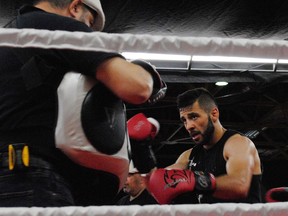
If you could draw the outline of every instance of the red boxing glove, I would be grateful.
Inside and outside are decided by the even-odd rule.
[[[277,188],[273,188],[267,191],[266,195],[265,196],[266,202],[284,202],[288,201],[288,187],[279,187]]]
[[[197,172],[193,172],[189,170],[185,170],[171,169],[172,170],[164,169],[158,169],[153,171],[150,176],[148,182],[147,187],[150,192],[159,204],[168,204],[175,198],[181,194],[188,192],[197,191],[201,193],[213,192],[216,187],[216,181],[213,175],[209,173]]]
[[[136,140],[139,141],[150,139],[155,137],[158,133],[160,129],[160,125],[159,125],[158,121],[153,118],[146,118],[146,117],[143,113],[139,113],[134,116],[127,121],[128,132],[130,139]]]
[[[151,130],[150,137],[153,139],[156,137],[159,132],[160,128],[160,124],[159,123],[156,119],[150,117],[146,119],[151,123],[152,128]]]
[[[156,159],[153,152],[150,141],[155,138],[159,131],[160,127],[159,122],[152,118],[147,118],[143,113],[139,113],[131,118],[127,122],[128,132],[131,143],[131,147],[132,159],[136,168],[138,169],[140,173],[149,173],[156,165]]]

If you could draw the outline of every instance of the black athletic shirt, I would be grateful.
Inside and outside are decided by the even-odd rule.
[[[121,56],[117,53],[64,50],[56,49],[20,48],[0,47],[0,145],[1,149],[7,149],[6,143],[11,143],[24,142],[29,143],[30,149],[34,154],[38,154],[53,160],[58,160],[63,162],[63,154],[55,148],[54,137],[54,133],[57,117],[57,88],[66,72],[73,71],[95,77],[96,68],[101,62],[112,57]],[[27,5],[20,9],[17,17],[5,26],[7,28],[17,28],[22,29],[26,28],[52,30],[50,31],[59,30],[74,32],[93,32],[90,28],[83,23],[74,19],[46,12],[40,9]]]
[[[212,148],[208,150],[204,149],[202,145],[197,145],[199,146],[194,147],[189,158],[189,166],[188,164],[189,169],[196,171],[203,171],[212,173],[215,177],[220,176],[226,174],[226,162],[223,156],[223,152],[224,146],[227,140],[232,136],[238,132],[235,131],[227,130],[217,144],[212,147]],[[253,203],[257,203],[261,202],[261,175],[255,175],[252,177],[252,181],[249,193],[246,199],[236,200],[228,200],[230,201],[225,200],[217,199],[209,195],[202,195],[201,202],[202,203],[230,202]]]
[[[208,150],[204,149],[202,145],[196,145],[193,149],[189,157],[188,169],[195,171],[202,171],[212,173],[215,177],[227,174],[226,173],[226,162],[223,156],[223,152],[224,146],[226,142],[229,138],[235,134],[239,133],[235,131],[231,130],[227,130],[219,141],[212,148]],[[181,197],[177,198],[175,202],[178,203],[184,202],[195,203],[222,203],[226,202],[245,203],[257,203],[262,202],[261,197],[261,175],[253,175],[250,190],[248,195],[246,199],[233,200],[217,199],[210,195],[197,194],[193,193],[185,194]]]

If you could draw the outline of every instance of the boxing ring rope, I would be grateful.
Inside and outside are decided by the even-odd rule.
[[[23,216],[37,216],[41,215],[46,216],[188,216],[208,216],[206,215],[216,216],[284,216],[288,214],[288,210],[287,203],[251,204],[235,204],[229,203],[223,204],[209,204],[187,205],[151,205],[141,206],[137,205],[127,206],[98,206],[80,207],[40,208],[36,207],[28,208],[0,208],[1,216],[12,216],[16,215]]]
[[[216,55],[246,57],[265,58],[288,59],[288,45],[286,41],[274,40],[258,40],[221,38],[191,37],[139,35],[126,34],[90,33],[54,31],[27,29],[23,30],[13,29],[1,29],[0,34],[0,46],[9,47],[35,47],[47,49],[68,49],[93,51],[140,52],[175,54],[188,55]],[[99,206],[79,207],[43,208],[1,208],[0,215],[7,216],[19,215],[32,216],[44,215],[47,216],[72,216],[76,215],[95,216],[101,215],[114,216],[128,215],[155,216],[176,216],[188,215],[192,216],[211,215],[215,216],[220,215],[262,215],[288,215],[288,202],[280,202],[278,203],[241,204],[229,203],[189,205],[166,205],[126,206]]]
[[[45,48],[68,49],[96,51],[137,52],[163,53],[168,54],[195,55],[216,55],[244,57],[288,59],[288,46],[287,41],[281,40],[238,39],[209,37],[190,37],[168,36],[152,35],[144,34],[140,35],[126,34],[112,34],[97,32],[91,33],[55,31],[27,29],[23,30],[13,29],[1,29],[0,36],[0,46],[23,47],[36,47]]]

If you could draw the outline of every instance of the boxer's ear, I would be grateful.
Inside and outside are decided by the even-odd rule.
[[[78,16],[77,15],[79,11],[81,4],[82,4],[80,0],[74,0],[70,3],[69,8],[69,12],[70,16],[74,18]]]
[[[213,122],[214,122],[219,119],[219,111],[217,107],[215,107],[211,110],[210,115]]]

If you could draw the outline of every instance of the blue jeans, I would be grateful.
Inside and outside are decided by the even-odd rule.
[[[74,201],[68,185],[63,178],[52,170],[40,168],[29,167],[25,170],[11,170],[5,169],[0,170],[0,207],[30,207],[34,206],[41,207],[54,207],[69,206],[74,205]]]

